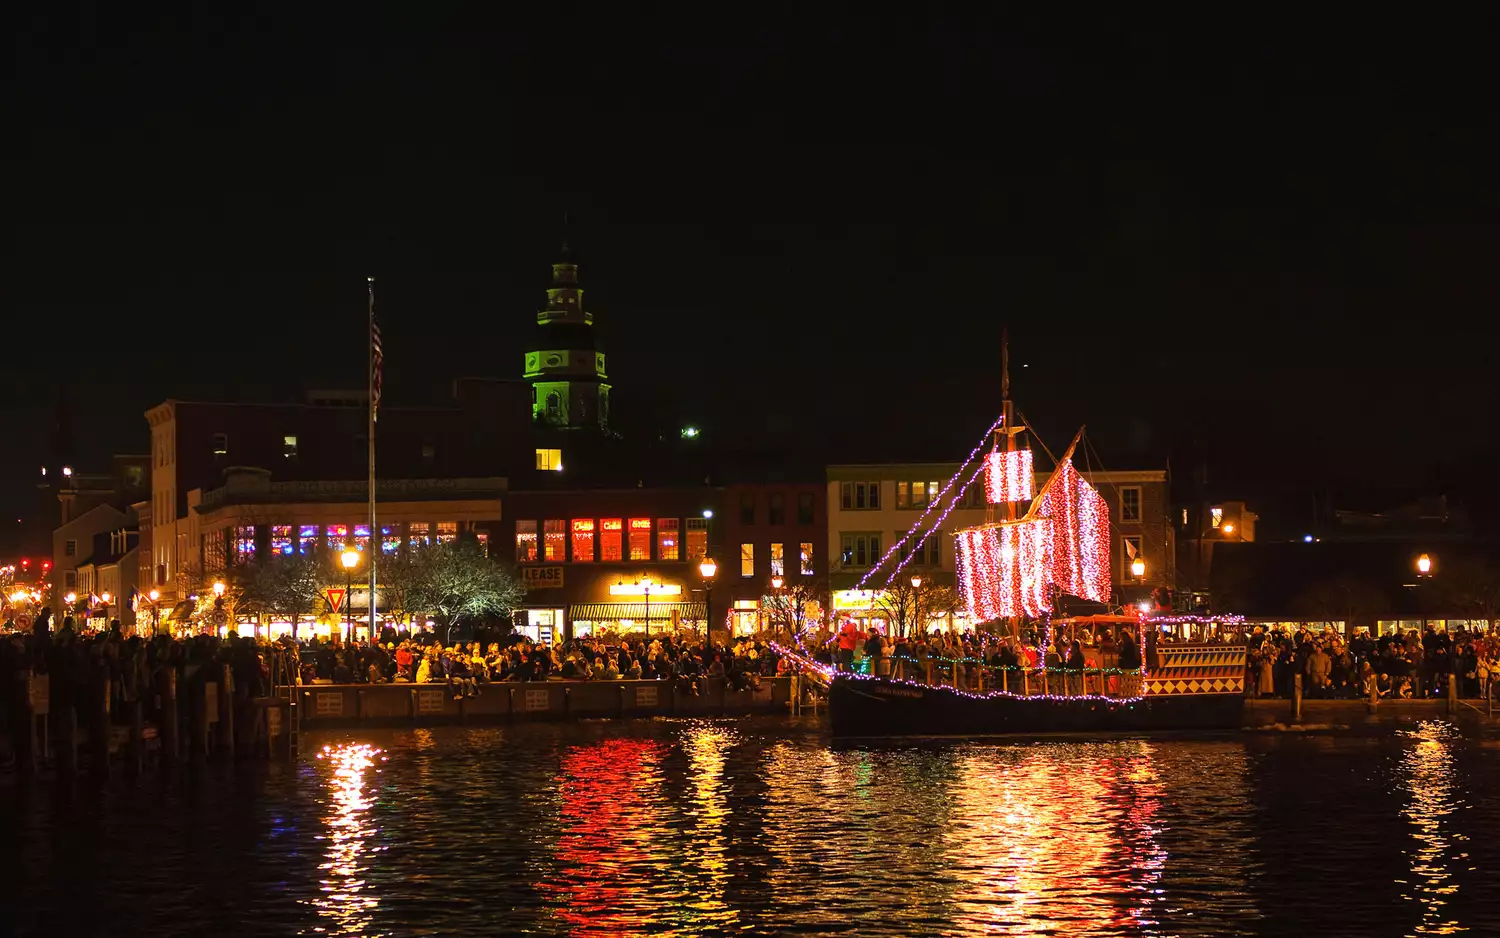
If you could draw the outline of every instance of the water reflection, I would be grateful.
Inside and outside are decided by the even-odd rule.
[[[315,931],[322,934],[345,935],[365,935],[370,928],[379,898],[375,890],[367,888],[364,878],[369,865],[372,839],[378,830],[369,821],[367,813],[374,800],[366,795],[366,780],[382,751],[364,743],[324,747],[317,758],[332,767],[326,783],[331,797],[325,804],[330,810],[324,819],[329,833],[319,838],[327,841],[326,859],[318,866],[323,873],[320,883],[320,895],[310,901],[330,924]]]
[[[655,883],[671,868],[668,846],[659,837],[662,779],[659,765],[667,747],[652,740],[612,739],[568,750],[561,763],[562,826],[556,853],[558,864],[550,881],[544,884],[558,916],[576,934],[646,935],[659,932],[665,909],[653,900]]]
[[[690,895],[686,906],[694,911],[695,928],[727,929],[733,927],[737,912],[724,902],[724,891],[729,878],[729,857],[727,827],[730,814],[725,769],[727,752],[740,737],[726,726],[709,723],[693,724],[684,735],[683,744],[688,756],[694,823],[686,844],[687,866],[696,881],[689,884]]]
[[[1408,820],[1416,847],[1410,851],[1412,879],[1401,897],[1420,903],[1422,915],[1415,933],[1443,935],[1465,931],[1449,906],[1460,887],[1448,865],[1450,845],[1465,840],[1463,833],[1450,831],[1446,819],[1463,805],[1456,792],[1456,776],[1452,745],[1459,735],[1453,726],[1436,721],[1425,721],[1410,733],[1416,742],[1400,759],[1400,783],[1411,800],[1401,813]],[[1467,859],[1467,852],[1452,859]]]

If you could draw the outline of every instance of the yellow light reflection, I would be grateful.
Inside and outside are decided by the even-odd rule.
[[[379,896],[367,888],[364,879],[372,839],[377,830],[369,821],[367,813],[374,800],[366,794],[367,777],[377,761],[383,761],[382,751],[366,744],[345,744],[338,746],[325,746],[316,758],[332,767],[327,782],[330,796],[326,818],[328,848],[325,861],[318,867],[325,873],[321,883],[321,896],[311,901],[330,924],[320,933],[335,935],[365,935],[370,928]]]
[[[1462,833],[1448,830],[1446,819],[1462,805],[1456,791],[1454,758],[1450,744],[1459,735],[1452,725],[1435,721],[1425,721],[1409,734],[1417,741],[1400,760],[1401,786],[1411,798],[1403,813],[1412,827],[1412,837],[1417,846],[1410,852],[1412,877],[1402,898],[1420,903],[1423,917],[1415,929],[1418,935],[1449,935],[1465,930],[1453,916],[1450,903],[1460,887],[1448,866],[1448,853],[1452,844],[1466,839]]]

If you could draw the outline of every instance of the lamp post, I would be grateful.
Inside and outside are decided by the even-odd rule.
[[[710,556],[706,555],[699,565],[699,571],[704,580],[705,588],[705,621],[704,638],[707,639],[711,628],[712,619],[711,608],[711,597],[712,583],[717,571],[717,564]]]
[[[148,594],[148,598],[152,605],[153,621],[152,636],[154,637],[158,634],[159,628],[159,604],[160,592],[156,589],[151,589]]]
[[[109,591],[105,591],[101,593],[100,598],[104,611],[105,628],[108,629],[110,620],[110,608],[113,597]]]
[[[346,622],[347,642],[352,645],[354,640],[354,626],[352,612],[352,580],[353,572],[359,561],[359,553],[355,550],[346,548],[341,555],[341,560],[346,572],[346,591],[345,595],[346,611]]]
[[[920,600],[920,591],[923,581],[922,576],[918,573],[911,576],[910,581],[913,591],[913,608],[912,615],[915,625],[926,626],[921,617]],[[917,634],[925,634],[925,628],[920,628]]]
[[[639,582],[643,589],[645,605],[645,633],[649,639],[651,626],[650,619],[650,595],[653,582],[649,576],[644,576]]]

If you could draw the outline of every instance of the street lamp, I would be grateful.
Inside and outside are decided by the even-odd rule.
[[[773,575],[770,580],[770,584],[774,590],[780,590],[784,584],[784,578],[780,575]]]
[[[153,617],[153,623],[152,636],[155,637],[159,631],[159,607],[158,602],[160,598],[160,594],[158,590],[153,588],[148,592],[148,597],[152,605]]]
[[[347,574],[345,598],[346,610],[347,640],[352,645],[354,638],[354,627],[352,615],[352,577],[354,568],[358,565],[360,557],[357,551],[346,548],[341,555],[341,560]]]
[[[922,576],[918,573],[914,573],[910,578],[910,583],[913,589],[913,603],[912,616],[914,623],[918,628],[918,634],[926,634],[925,624],[922,620],[921,616],[919,591],[923,582]]]
[[[226,585],[221,581],[217,581],[212,584],[212,589],[217,599],[222,599],[226,589]]]
[[[712,583],[717,571],[717,564],[711,557],[705,556],[699,565],[699,571],[705,583],[705,623],[704,638],[708,636],[712,621],[711,614],[711,597]]]
[[[109,591],[105,591],[100,594],[100,599],[103,604],[105,625],[107,628],[110,618],[110,607],[113,597]]]
[[[1137,579],[1143,578],[1146,572],[1146,566],[1145,561],[1141,558],[1137,557],[1131,564],[1131,575]]]
[[[1428,554],[1424,553],[1416,559],[1416,567],[1419,574],[1425,576],[1431,573],[1433,562]]]
[[[643,589],[645,605],[645,632],[648,639],[650,635],[650,611],[649,606],[651,589],[654,583],[649,576],[643,576],[639,582]]]

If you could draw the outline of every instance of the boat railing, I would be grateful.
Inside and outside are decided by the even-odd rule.
[[[1140,697],[1142,670],[1100,666],[1085,668],[997,666],[976,658],[966,658],[886,656],[882,658],[865,658],[860,669],[875,675],[931,686],[942,686],[973,693],[1006,692],[1020,696],[1055,697],[1103,696],[1122,699]]]

